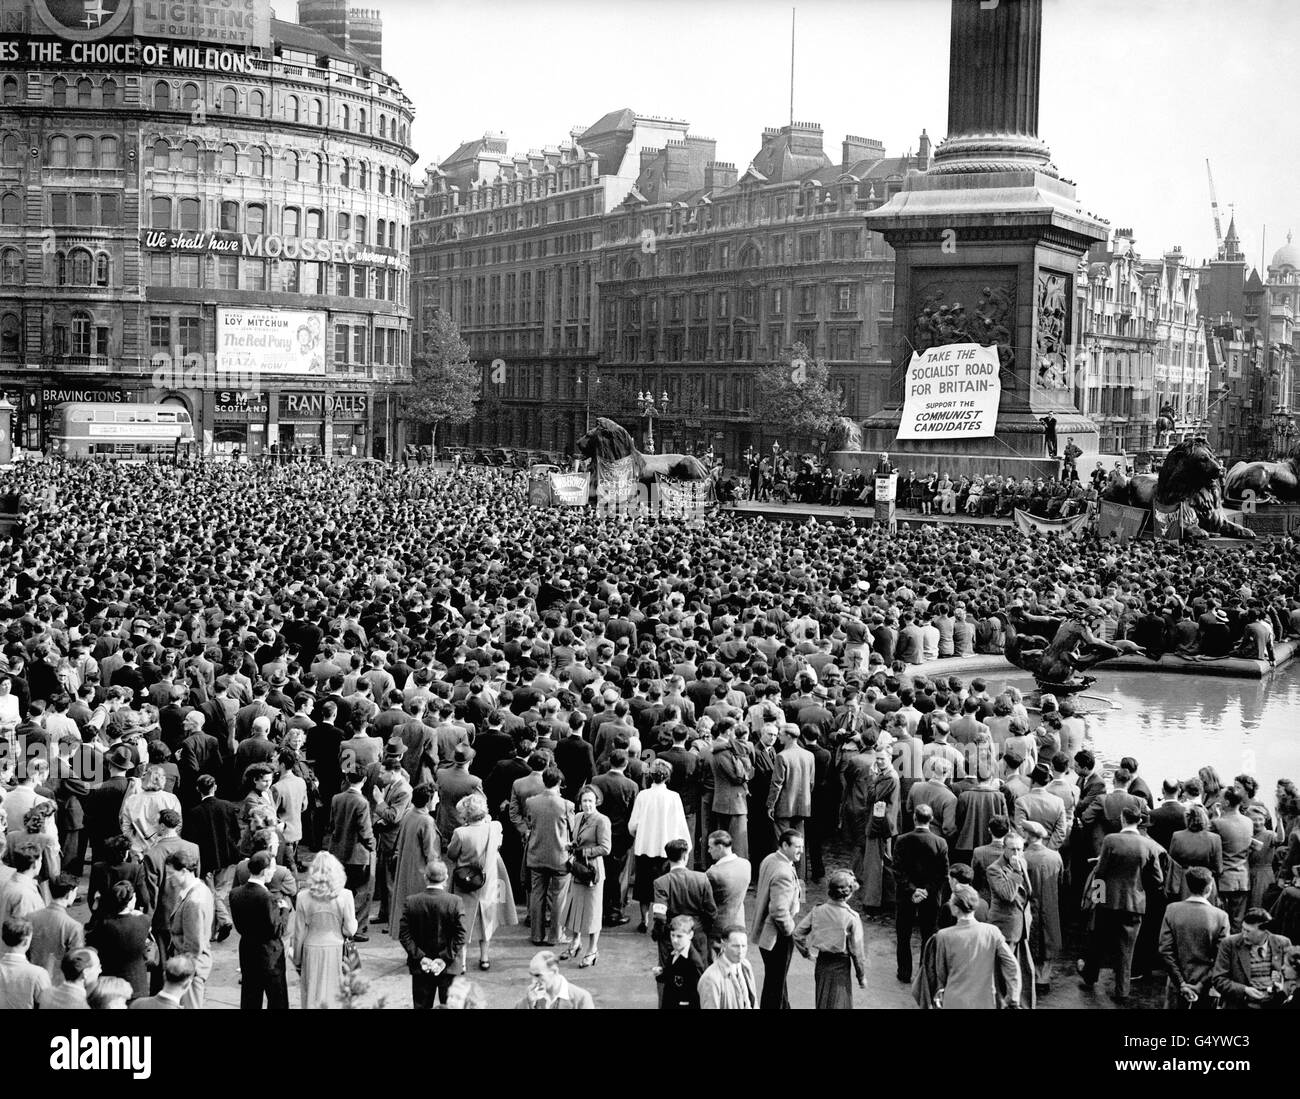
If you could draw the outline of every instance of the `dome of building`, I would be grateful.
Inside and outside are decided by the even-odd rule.
[[[1292,242],[1292,234],[1288,232],[1286,244],[1277,250],[1270,263],[1270,268],[1278,268],[1289,267],[1295,269],[1300,269],[1300,246]]]

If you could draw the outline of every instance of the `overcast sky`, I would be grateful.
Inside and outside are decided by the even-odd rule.
[[[1118,226],[1132,226],[1141,252],[1150,257],[1177,243],[1195,260],[1212,255],[1215,241],[1204,159],[1211,159],[1226,232],[1229,203],[1235,203],[1239,233],[1251,264],[1259,263],[1263,233],[1269,258],[1292,227],[1300,233],[1300,112],[1295,105],[1300,58],[1300,2],[1286,0],[1045,0],[1039,128],[1064,176],[1077,182],[1081,204]],[[587,125],[618,107],[688,120],[694,133],[718,139],[718,158],[745,168],[757,153],[762,129],[788,121],[791,3],[765,0],[658,0],[636,5],[576,0],[363,0],[384,16],[384,67],[400,81],[417,106],[413,143],[421,156],[414,178],[461,143],[494,129],[506,132],[512,153],[563,141],[574,125]],[[949,0],[797,0],[794,118],[822,124],[826,151],[837,162],[845,133],[882,139],[890,156],[907,153],[924,126],[936,142],[946,133]]]

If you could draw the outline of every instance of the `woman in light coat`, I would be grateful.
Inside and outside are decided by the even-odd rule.
[[[328,850],[315,854],[308,871],[307,889],[298,895],[292,927],[292,961],[300,977],[301,1006],[305,1009],[329,1009],[341,1007],[339,996],[341,985],[344,941],[355,934],[358,926],[353,895],[344,885],[345,873],[342,865]]]
[[[452,892],[460,895],[465,914],[466,950],[477,940],[480,954],[479,969],[490,969],[489,955],[491,940],[498,925],[514,926],[518,921],[513,894],[504,863],[499,854],[502,838],[502,824],[489,818],[486,799],[480,791],[464,796],[457,804],[457,813],[464,823],[454,830],[447,849],[447,861],[452,870]],[[484,881],[480,888],[471,892],[462,892],[455,882],[455,867],[481,867]]]
[[[581,954],[580,969],[596,965],[598,957],[598,942],[602,924],[605,873],[604,856],[610,853],[612,845],[612,825],[610,819],[597,810],[603,795],[593,786],[584,786],[578,793],[578,812],[572,840],[572,855],[584,858],[595,869],[595,879],[589,884],[581,884],[574,877],[569,889],[564,915],[564,927],[573,937],[572,945],[559,957],[566,959]]]

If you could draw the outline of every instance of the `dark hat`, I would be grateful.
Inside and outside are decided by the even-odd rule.
[[[105,761],[109,767],[123,771],[131,771],[138,763],[138,759],[134,752],[125,744],[117,743],[105,754]]]

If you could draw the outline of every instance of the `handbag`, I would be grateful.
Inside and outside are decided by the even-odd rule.
[[[569,856],[566,865],[566,870],[577,884],[586,886],[594,884],[597,873],[596,867],[580,853],[576,851]],[[572,823],[566,819],[570,836],[570,846],[573,846],[573,834]]]
[[[482,889],[486,881],[485,863],[487,843],[485,843],[476,863],[457,866],[452,873],[453,884],[457,893],[473,893]]]

